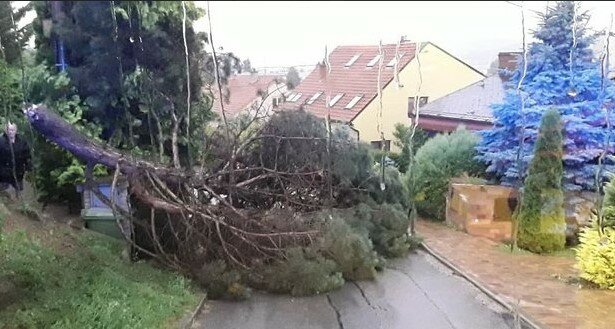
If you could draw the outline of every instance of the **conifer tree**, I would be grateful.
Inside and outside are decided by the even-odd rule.
[[[549,252],[563,249],[565,244],[565,234],[566,224],[563,203],[564,199],[561,184],[563,175],[562,152],[562,132],[561,117],[556,109],[549,109],[543,116],[536,145],[533,159],[530,166],[528,175],[525,181],[523,197],[516,220],[518,220],[519,227],[518,236],[518,243],[519,247],[535,252]]]
[[[600,64],[594,58],[590,46],[593,40],[586,28],[589,16],[577,8],[576,12],[572,1],[560,1],[544,15],[540,27],[534,34],[538,42],[531,44],[528,53],[527,69],[519,94],[516,89],[523,72],[523,63],[521,59],[518,67],[512,74],[504,101],[493,105],[494,128],[481,132],[482,138],[477,148],[479,154],[478,159],[488,164],[487,170],[499,177],[504,185],[513,185],[523,178],[531,159],[541,118],[547,109],[556,108],[561,115],[564,126],[564,189],[569,190],[594,189],[598,157],[605,148],[605,142],[608,132],[604,110],[606,106],[612,106],[615,92],[612,82],[603,80]],[[517,156],[522,133],[524,137],[521,161],[522,166],[517,166]],[[605,172],[614,170],[612,162],[605,166]],[[613,149],[612,144],[607,147],[612,155]],[[615,115],[609,120],[614,123]],[[602,89],[603,82],[608,84]]]

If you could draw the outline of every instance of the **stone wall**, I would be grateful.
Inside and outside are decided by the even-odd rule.
[[[569,244],[577,244],[577,237],[579,229],[590,224],[590,221],[592,217],[592,211],[595,205],[597,199],[597,195],[595,192],[583,191],[573,191],[565,193],[566,220],[567,226],[566,235]]]

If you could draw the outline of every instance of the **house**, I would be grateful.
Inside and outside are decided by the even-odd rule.
[[[506,71],[511,72],[515,70],[521,53],[513,52],[501,52],[498,56],[498,66],[500,73],[485,78],[462,89],[458,90],[427,104],[419,109],[419,127],[427,131],[436,132],[445,132],[452,131],[462,124],[471,130],[479,130],[490,129],[493,124],[493,117],[490,106],[503,100],[505,92],[505,84],[509,76]]]
[[[219,92],[214,87],[214,101],[212,110],[221,116],[223,107],[226,115],[229,119],[243,113],[257,114],[260,116],[265,116],[270,114],[280,105],[287,90],[284,76],[272,75],[244,74],[246,75],[235,75],[230,77],[227,85],[222,92],[223,96],[223,103],[220,102]]]
[[[381,147],[381,131],[385,140],[385,148],[390,149],[392,143],[395,123],[410,125],[412,113],[408,107],[409,102],[413,104],[419,90],[420,103],[425,104],[483,79],[483,74],[431,42],[416,43],[401,39],[398,49],[396,44],[382,45],[383,59],[380,58],[378,45],[351,46],[340,46],[334,49],[329,56],[330,70],[328,73],[325,65],[321,63],[289,94],[283,109],[297,109],[302,108],[320,117],[325,117],[329,109],[332,121],[349,125],[357,134],[359,140],[370,143],[375,147]],[[382,88],[382,111],[380,111],[380,102],[378,96],[378,79],[379,75]],[[382,70],[379,72],[379,64],[382,59]],[[325,102],[329,103],[328,109]]]

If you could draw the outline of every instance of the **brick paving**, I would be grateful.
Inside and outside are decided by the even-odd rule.
[[[615,291],[609,291],[581,288],[576,285],[565,282],[563,278],[578,277],[578,272],[574,267],[575,261],[572,257],[542,256],[531,254],[511,254],[497,248],[499,244],[485,238],[471,236],[438,223],[419,221],[417,225],[417,232],[425,238],[425,244],[499,297],[514,305],[520,297],[520,306],[524,312],[544,328],[577,328],[590,329],[615,328]]]

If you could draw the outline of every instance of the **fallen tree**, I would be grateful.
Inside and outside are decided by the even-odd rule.
[[[131,221],[136,234],[129,235],[129,241],[134,247],[173,268],[201,280],[206,286],[222,274],[213,275],[212,268],[223,268],[222,272],[240,274],[222,276],[226,292],[243,280],[273,290],[301,293],[321,291],[339,286],[338,276],[356,277],[360,267],[367,267],[359,277],[368,277],[379,262],[373,244],[392,250],[391,254],[400,255],[399,250],[407,249],[410,241],[406,231],[407,221],[402,212],[381,212],[389,217],[386,221],[365,215],[365,209],[356,212],[363,222],[334,213],[334,208],[350,208],[366,202],[376,215],[379,205],[369,196],[378,194],[381,203],[389,202],[380,189],[380,182],[372,167],[373,163],[366,149],[355,142],[341,130],[327,133],[325,122],[302,111],[282,112],[265,121],[239,120],[235,126],[226,125],[210,136],[206,151],[211,159],[192,169],[178,169],[133,158],[88,139],[46,106],[32,106],[24,111],[32,127],[50,141],[70,152],[90,166],[100,164],[115,171],[114,186],[120,173],[128,180],[133,212],[122,211],[93,187],[93,192],[122,216]],[[323,267],[311,288],[298,288],[291,284],[284,284],[280,287],[263,281],[264,277],[285,272],[277,267],[313,261],[300,272],[316,266]],[[387,184],[402,193],[400,181],[388,178]],[[301,280],[293,269],[283,280]],[[332,238],[343,240],[352,239],[346,244],[331,243]],[[359,232],[354,234],[332,235],[332,232]],[[340,255],[355,254],[362,250],[350,260]],[[373,223],[387,223],[385,227],[375,227]],[[402,224],[392,225],[392,220]],[[347,215],[355,217],[351,210]]]

